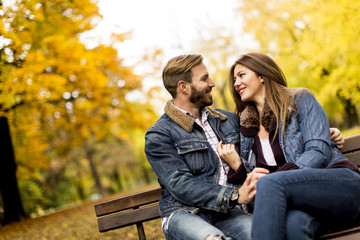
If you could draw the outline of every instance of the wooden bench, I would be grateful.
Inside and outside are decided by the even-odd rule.
[[[155,219],[160,217],[158,209],[158,202],[161,196],[161,191],[160,187],[149,190],[136,193],[122,197],[94,204],[98,223],[99,232],[104,232],[136,224],[140,240],[145,240],[146,238],[144,228],[142,223],[148,221]],[[342,151],[350,161],[354,162],[358,166],[360,166],[360,134],[346,138],[345,139],[345,143]],[[359,225],[352,228],[322,236],[321,239],[344,239],[351,240],[360,239],[360,225]]]

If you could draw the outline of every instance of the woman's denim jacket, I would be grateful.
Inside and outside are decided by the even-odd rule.
[[[293,97],[297,103],[296,106],[297,111],[293,112],[285,126],[285,134],[280,120],[279,138],[281,147],[284,155],[287,162],[295,163],[300,168],[325,168],[339,161],[346,159],[338,149],[335,143],[330,140],[329,122],[326,113],[320,104],[310,92],[310,91],[304,88],[299,88],[293,96]],[[256,157],[252,153],[251,148],[253,141],[253,137],[246,137],[241,134],[241,158],[246,169],[250,172],[256,165]]]
[[[229,199],[232,192],[236,191],[236,187],[230,186],[223,186],[218,184],[219,174],[219,158],[212,149],[206,138],[204,131],[199,125],[195,123],[194,118],[190,117],[174,107],[171,102],[168,102],[165,108],[165,113],[161,117],[153,126],[149,128],[145,136],[145,151],[147,159],[151,165],[157,176],[162,190],[162,195],[159,206],[161,218],[168,216],[173,212],[179,210],[183,210],[191,212],[196,212],[200,209],[205,209],[220,212],[227,212],[231,207],[229,203]],[[215,110],[208,108],[209,112],[208,121],[218,138],[224,141],[224,143],[235,144],[239,153],[239,118],[233,113],[222,110]]]

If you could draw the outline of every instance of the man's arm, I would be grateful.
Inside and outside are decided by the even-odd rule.
[[[231,208],[229,200],[232,192],[235,188],[207,182],[198,177],[194,176],[187,165],[183,155],[179,154],[171,136],[169,129],[157,129],[153,127],[145,134],[145,151],[147,158],[158,178],[161,185],[165,187],[172,196],[178,201],[187,205],[210,210],[226,212]],[[206,154],[203,149],[202,153]],[[190,152],[189,154],[195,154]]]

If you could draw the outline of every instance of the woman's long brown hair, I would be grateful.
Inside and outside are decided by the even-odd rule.
[[[236,114],[239,116],[249,102],[243,102],[239,94],[234,87],[234,70],[237,64],[242,65],[255,72],[259,76],[263,76],[265,87],[265,102],[273,112],[277,122],[276,127],[275,136],[279,130],[279,120],[281,119],[281,123],[284,130],[286,121],[294,110],[294,102],[292,97],[291,97],[293,90],[287,87],[286,77],[280,68],[273,59],[266,55],[261,53],[249,53],[244,55],[243,55],[231,66],[229,76],[229,83],[232,96],[236,105]]]

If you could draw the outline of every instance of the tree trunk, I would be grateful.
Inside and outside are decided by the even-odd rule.
[[[355,105],[352,103],[351,99],[347,99],[344,101],[345,105],[345,109],[347,117],[347,127],[350,128],[359,125],[359,120],[356,109]]]
[[[88,159],[92,174],[93,178],[94,178],[96,187],[98,190],[99,194],[102,194],[100,195],[104,196],[106,195],[103,187],[101,183],[99,175],[93,160],[93,151],[91,150],[87,150],[87,159]]]
[[[19,191],[16,174],[16,166],[14,154],[9,128],[8,119],[5,117],[0,117],[0,150],[1,154],[0,163],[0,190],[2,198],[4,210],[4,214],[3,225],[13,222],[19,221],[28,217],[25,212],[23,208]]]

